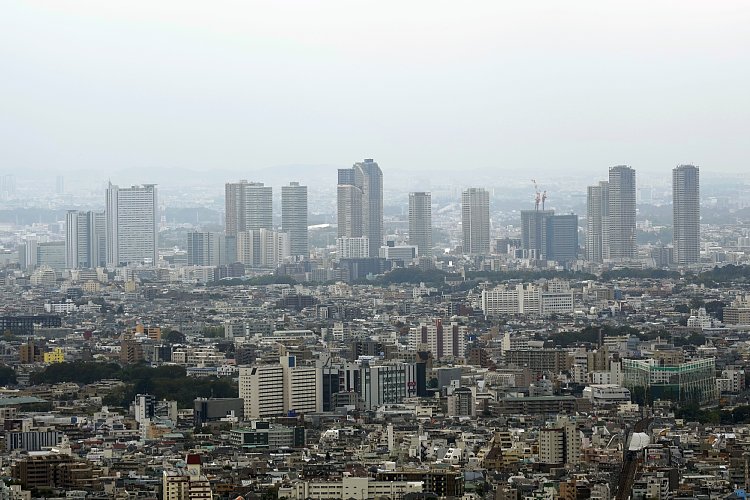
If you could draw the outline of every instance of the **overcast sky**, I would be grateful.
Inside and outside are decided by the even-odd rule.
[[[373,156],[384,169],[449,170],[476,169],[601,172],[616,164],[630,164],[640,172],[668,170],[688,161],[714,171],[750,172],[750,2],[743,0],[628,1],[359,1],[83,1],[3,1],[0,9],[0,171],[103,169],[179,167],[201,170],[220,168],[245,172],[276,165],[346,165]]]

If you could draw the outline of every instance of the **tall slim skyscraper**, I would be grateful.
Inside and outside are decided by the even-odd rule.
[[[297,182],[291,182],[289,186],[282,186],[282,230],[289,234],[291,256],[309,256],[308,232],[308,199],[307,186],[302,186]]]
[[[156,264],[158,257],[158,202],[156,185],[150,184],[121,188],[110,183],[106,192],[106,230],[107,264],[111,266],[125,265],[131,263],[149,263]]]
[[[681,165],[673,169],[673,224],[674,262],[679,265],[688,265],[700,262],[700,217],[699,168],[692,165]]]
[[[106,241],[107,236],[106,229],[106,218],[104,212],[83,211],[69,210],[66,215],[66,236],[65,240],[66,246],[66,268],[73,269],[103,267],[107,264]]]
[[[630,167],[621,165],[609,168],[609,207],[607,231],[608,232],[609,252],[608,258],[616,261],[633,259],[637,256],[636,235],[636,177],[635,170]]]
[[[383,214],[383,176],[379,165],[372,159],[366,159],[362,162],[355,163],[354,168],[355,183],[362,191],[362,205],[363,235],[369,238],[370,252],[370,257],[375,257],[379,255],[379,249],[384,241]]]
[[[489,206],[489,192],[482,188],[469,188],[462,192],[462,218],[463,240],[463,253],[479,255],[488,254],[490,250],[490,229]]]
[[[409,237],[408,241],[410,245],[417,246],[419,256],[432,256],[433,239],[432,234],[431,199],[431,193],[427,192],[414,192],[409,194]]]
[[[362,162],[355,163],[352,169],[339,169],[337,194],[338,232],[338,237],[367,237],[369,241],[369,257],[378,257],[380,247],[383,243],[384,238],[383,221],[383,178],[381,169],[373,159],[366,159]]]
[[[600,263],[609,256],[609,245],[607,233],[609,206],[609,185],[608,181],[601,181],[598,185],[588,186],[587,199],[587,223],[586,246],[586,257],[588,261]]]
[[[230,236],[236,236],[237,232],[250,230],[265,229],[273,229],[272,187],[266,186],[262,183],[250,182],[242,180],[236,183],[226,183],[225,188],[225,233]]]

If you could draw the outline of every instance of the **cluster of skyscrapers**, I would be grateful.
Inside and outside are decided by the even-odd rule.
[[[189,232],[187,242],[188,266],[219,266],[239,262],[247,266],[275,268],[290,257],[309,258],[307,187],[294,182],[281,188],[281,227],[273,227],[273,188],[257,182],[243,180],[225,185],[225,232]],[[68,211],[66,218],[65,264],[69,268],[88,268],[157,262],[159,209],[156,185],[149,184],[124,188],[111,184],[106,189],[105,211]],[[385,242],[383,206],[383,174],[376,161],[366,159],[350,168],[338,170],[337,195],[337,255],[339,259],[428,257],[433,256],[432,201],[430,192],[409,193],[409,231],[406,246],[397,247]],[[587,188],[585,259],[594,263],[635,261],[638,257],[636,235],[636,173],[632,167],[620,165],[609,168],[608,179]],[[537,205],[535,210],[521,210],[521,257],[533,260],[554,261],[565,264],[578,260],[578,215],[558,214]],[[673,168],[673,262],[678,265],[690,265],[700,261],[700,224],[699,169],[691,164]],[[461,197],[462,250],[465,255],[489,255],[491,250],[490,194],[485,188],[466,188]]]
[[[159,212],[157,190],[155,185],[150,184],[121,188],[110,183],[106,191],[106,203],[104,212],[70,210],[66,215],[65,259],[67,268],[91,268],[107,266],[113,267],[133,263],[148,263],[155,264],[158,260],[158,226]]]
[[[638,256],[636,237],[636,174],[633,168],[621,165],[609,168],[609,179],[587,188],[587,217],[586,260],[593,262],[623,262],[635,260]],[[700,217],[699,168],[692,165],[681,165],[673,169],[673,231],[674,263],[678,265],[688,265],[698,263],[700,259]]]
[[[239,262],[246,265],[264,267],[275,267],[290,257],[305,257],[309,256],[308,239],[308,198],[307,187],[294,182],[282,187],[282,226],[278,230],[273,227],[273,196],[272,187],[259,183],[242,180],[236,183],[227,183],[225,187],[225,232],[227,253],[225,261],[218,264],[209,261],[202,265],[218,265]]]

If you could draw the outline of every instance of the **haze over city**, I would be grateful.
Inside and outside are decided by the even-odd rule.
[[[641,500],[747,500],[750,483],[750,131],[750,3],[742,1],[577,2],[292,0],[207,2],[158,0],[124,2],[8,0],[0,12],[0,500]]]
[[[594,1],[568,2],[371,2],[367,1],[273,2],[5,2],[0,20],[0,61],[3,65],[0,170],[34,174],[57,173],[102,178],[132,169],[248,173],[276,166],[347,166],[361,157],[375,157],[386,173],[463,171],[513,176],[520,171],[591,175],[614,164],[630,164],[643,173],[665,172],[679,163],[694,163],[711,172],[743,172],[747,169],[750,68],[750,6],[744,1],[640,1],[617,5]]]

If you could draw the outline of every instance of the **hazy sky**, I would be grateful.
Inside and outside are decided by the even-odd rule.
[[[276,165],[346,165],[373,156],[384,169],[449,170],[492,168],[502,171],[602,171],[615,164],[628,163],[640,172],[664,170],[688,161],[716,171],[750,172],[750,2],[744,0],[610,1],[384,1],[101,1],[4,1],[0,7],[0,171],[110,169],[153,167],[220,168],[245,172]]]

